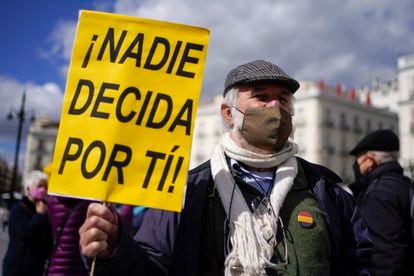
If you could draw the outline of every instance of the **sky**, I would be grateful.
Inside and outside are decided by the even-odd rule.
[[[17,118],[7,120],[8,112],[14,113],[19,109],[23,92],[27,94],[26,107],[27,121],[25,119],[19,163],[23,163],[26,135],[30,116],[48,116],[59,120],[61,106],[79,11],[81,9],[110,12],[204,27],[210,29],[210,39],[201,95],[201,102],[210,100],[214,96],[222,92],[225,77],[229,70],[240,64],[257,59],[269,60],[279,65],[289,74],[299,80],[318,81],[322,79],[329,85],[340,83],[346,87],[356,87],[369,86],[375,76],[384,82],[395,77],[397,57],[414,53],[414,1],[410,0],[259,0],[255,1],[243,0],[232,1],[214,0],[57,0],[38,0],[34,1],[12,0],[1,0],[0,8],[0,157],[13,164],[18,122]]]

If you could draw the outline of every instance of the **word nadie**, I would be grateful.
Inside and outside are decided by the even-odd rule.
[[[195,72],[186,71],[185,67],[187,63],[198,64],[199,60],[197,56],[192,55],[192,51],[202,52],[205,46],[189,42],[185,42],[178,40],[175,44],[166,38],[156,35],[152,41],[146,41],[144,33],[138,33],[129,45],[124,46],[125,40],[128,34],[128,30],[123,30],[119,36],[115,38],[115,32],[113,28],[109,28],[103,40],[99,41],[97,33],[92,36],[91,42],[85,55],[82,64],[82,68],[86,68],[91,58],[102,61],[106,52],[109,52],[109,61],[112,63],[122,64],[129,59],[135,60],[135,66],[140,68],[157,71],[160,70],[165,70],[166,73],[188,78],[195,78]],[[99,50],[96,55],[95,44],[100,44],[97,49]],[[143,49],[149,49],[148,55]],[[173,71],[176,64],[179,66]]]

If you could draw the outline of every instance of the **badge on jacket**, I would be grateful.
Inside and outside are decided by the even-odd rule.
[[[313,226],[314,222],[312,215],[308,212],[304,211],[300,211],[297,218],[298,219],[299,225],[303,227],[304,228],[311,228]]]

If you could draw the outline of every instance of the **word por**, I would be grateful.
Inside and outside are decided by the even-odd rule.
[[[81,158],[81,162],[80,167],[83,178],[89,179],[93,178],[100,172],[103,167],[106,155],[106,147],[104,143],[98,140],[94,141],[83,151],[84,145],[83,141],[81,139],[69,136],[62,159],[59,166],[58,174],[62,174],[67,161],[75,161]],[[132,151],[130,147],[124,145],[116,144],[112,148],[110,156],[106,164],[103,176],[101,180],[105,182],[108,178],[112,168],[116,168],[119,184],[124,184],[123,168],[125,167],[130,163],[132,155]],[[88,170],[87,165],[87,161],[93,151],[100,153],[92,156],[99,156],[98,161],[94,168]],[[119,157],[123,155],[123,160]]]

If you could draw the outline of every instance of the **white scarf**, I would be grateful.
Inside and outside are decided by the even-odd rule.
[[[293,185],[294,179],[297,173],[297,162],[294,156],[297,152],[297,145],[291,141],[288,141],[283,149],[279,152],[275,154],[264,155],[251,152],[241,148],[230,138],[229,133],[226,133],[216,148],[211,159],[211,169],[215,185],[228,218],[230,231],[229,236],[232,248],[225,261],[225,275],[266,275],[265,268],[270,267],[274,268],[277,266],[270,261],[273,256],[276,244],[277,222],[279,211],[287,194]],[[275,181],[270,196],[270,206],[273,211],[269,212],[266,210],[260,213],[255,211],[254,215],[250,210],[239,188],[235,183],[227,163],[225,154],[231,158],[253,167],[260,168],[272,168],[277,166]]]

